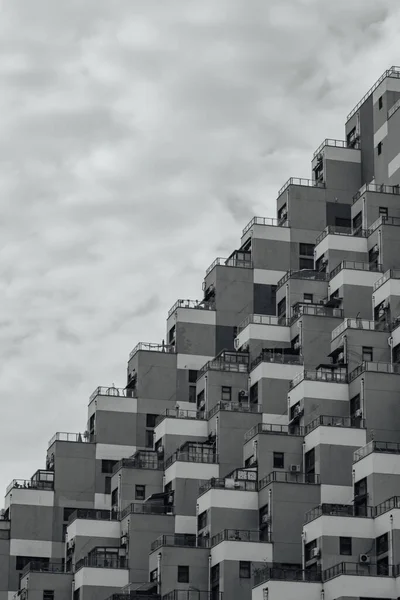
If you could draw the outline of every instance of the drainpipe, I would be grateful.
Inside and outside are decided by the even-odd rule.
[[[379,262],[383,264],[382,255],[382,231],[380,228],[378,231],[378,250]]]
[[[65,536],[64,551],[64,573],[68,572],[67,571],[67,553],[68,539],[68,535],[67,532]]]
[[[269,534],[270,532],[270,541],[272,541],[272,535],[271,537],[272,529],[272,518],[273,514],[272,497],[272,489],[269,489],[268,492],[268,512],[270,519]]]
[[[121,488],[122,490],[121,482],[121,474],[119,474],[118,477],[118,514],[120,514],[121,510]]]
[[[72,581],[71,588],[71,600],[74,600],[75,584],[74,578]]]
[[[366,207],[366,203],[365,196],[363,197],[362,206],[362,227],[363,229],[367,229],[367,225],[366,227],[367,222]]]
[[[129,566],[129,557],[130,541],[130,537],[129,533],[130,527],[130,519],[128,519],[127,522],[127,530],[126,537],[127,541],[126,546],[126,561],[128,564]]]
[[[250,396],[251,382],[251,378],[249,375],[248,380],[248,399],[247,397],[248,401],[248,407],[250,411]]]
[[[303,440],[302,447],[302,469],[304,476],[304,480],[305,478],[305,456],[306,452],[305,447],[305,443]]]
[[[257,440],[254,440],[253,444],[253,448],[254,452],[253,453],[254,461],[256,462],[258,459],[258,444]]]
[[[215,451],[217,457],[219,453],[219,437],[218,433],[219,421],[219,417],[217,414],[215,422],[215,434],[216,438],[215,445]]]
[[[208,381],[208,377],[206,373],[205,378],[204,396],[205,404],[205,415],[207,415],[208,411],[208,387],[207,385]]]
[[[208,558],[208,597],[211,598],[211,553]]]
[[[301,536],[302,540],[302,576],[303,582],[305,579],[305,565],[306,567],[305,560],[305,547],[306,537],[306,533],[303,531]]]
[[[299,340],[300,348],[299,355],[302,356],[303,356],[303,337],[302,326],[302,322],[300,321],[298,322],[299,334]]]
[[[162,556],[160,551],[157,556],[157,591],[158,595],[161,595],[161,558]]]
[[[286,294],[286,319],[289,319],[291,315],[289,313],[290,308],[289,303],[289,285],[287,282],[285,286]]]
[[[343,337],[343,350],[344,360],[344,364],[347,364],[347,337],[345,334]]]
[[[198,547],[198,521],[199,509],[199,505],[200,504],[196,503],[196,547]]]
[[[388,342],[390,349],[390,363],[392,367],[393,365],[393,338],[391,335],[388,340]]]
[[[394,523],[393,514],[390,514],[390,545],[391,557],[389,561],[389,564],[395,564],[393,563],[394,557]]]
[[[366,417],[366,410],[365,405],[366,407],[365,398],[365,386],[364,377],[362,377],[361,380],[361,384],[360,403],[361,407],[362,417],[364,420]]]

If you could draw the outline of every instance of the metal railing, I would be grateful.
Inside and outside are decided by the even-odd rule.
[[[133,398],[136,397],[133,389],[127,388],[117,388],[113,386],[98,386],[95,390],[91,395],[89,399],[89,403],[93,401],[95,397],[102,395],[103,396],[129,397]]]
[[[272,218],[258,217],[254,216],[251,220],[245,227],[242,232],[242,237],[250,230],[252,226],[257,225],[267,226],[284,227],[289,227],[289,224],[287,220],[283,221],[282,219]]]
[[[320,483],[319,474],[302,473],[281,471],[273,471],[265,477],[259,481],[259,490],[263,489],[267,485],[272,482],[285,483],[306,484],[317,485]]]
[[[399,375],[400,373],[400,364],[393,363],[395,364],[380,362],[366,362],[364,361],[357,367],[348,375],[348,379],[349,383],[361,374],[366,371],[380,373],[394,374]]]
[[[344,311],[340,308],[328,307],[321,304],[313,304],[297,302],[293,307],[293,314],[290,320],[290,324],[291,324],[303,315],[308,316],[317,316],[328,317],[343,318]]]
[[[394,66],[384,72],[381,76],[368,91],[350,112],[347,116],[347,121],[349,121],[351,117],[355,114],[362,105],[368,98],[387,77],[396,78],[400,78],[400,67]]]
[[[6,489],[6,495],[13,489],[33,490],[52,491],[54,490],[54,481],[36,481],[20,479],[14,479],[8,486]]]
[[[303,356],[296,354],[287,354],[280,352],[275,352],[274,350],[268,351],[263,350],[250,364],[250,372],[258,365],[263,362],[268,362],[284,364],[295,365],[302,365],[304,362]]]
[[[253,492],[258,490],[258,482],[249,480],[240,480],[228,478],[212,478],[203,484],[199,487],[198,496],[202,495],[211,489],[220,489],[238,491],[249,491]]]
[[[316,239],[316,245],[318,245],[323,239],[329,235],[338,235],[350,237],[368,237],[368,230],[362,229],[354,229],[351,227],[347,227],[335,226],[329,225],[320,233]]]
[[[105,600],[161,600],[161,596],[158,594],[154,594],[150,592],[147,593],[131,591],[131,592],[113,594]]]
[[[364,446],[356,450],[353,454],[353,463],[355,463],[374,452],[381,453],[396,454],[400,454],[400,443],[392,442],[383,442],[372,440]]]
[[[113,468],[113,473],[115,473],[122,468],[135,469],[163,470],[163,462],[159,460],[158,456],[155,454],[150,457],[143,458],[139,457],[131,458],[126,458],[122,459],[115,464]]]
[[[254,587],[255,587],[270,580],[287,581],[302,582],[300,581],[309,582],[321,582],[321,573],[317,571],[312,571],[297,569],[287,569],[279,567],[267,567],[262,569],[257,569],[254,574]]]
[[[53,573],[59,573],[70,572],[70,569],[65,570],[64,565],[61,560],[59,561],[47,561],[33,560],[26,565],[22,571],[22,577],[23,577],[30,572]]]
[[[203,301],[186,299],[178,299],[168,312],[168,318],[179,308],[191,309],[210,310],[214,310],[211,304],[207,303]]]
[[[326,146],[339,148],[356,149],[356,150],[360,149],[360,144],[358,140],[355,144],[350,144],[345,140],[325,139],[315,151],[313,155],[313,159],[319,154],[320,154],[324,147]]]
[[[253,264],[252,260],[245,260],[234,257],[225,258],[217,257],[206,270],[206,276],[217,266],[226,266],[238,268],[253,268]]]
[[[361,196],[367,192],[380,193],[392,194],[399,195],[400,193],[400,185],[389,186],[391,185],[379,184],[369,183],[363,185],[353,197],[353,203],[355,203]]]
[[[363,319],[359,318],[346,318],[342,323],[332,330],[331,339],[332,341],[340,335],[347,329],[356,329],[372,331],[388,331],[389,327],[387,323],[383,322],[376,321]]]
[[[387,281],[390,279],[400,279],[400,270],[398,269],[391,269],[387,271],[386,271],[382,277],[376,281],[373,287],[374,292],[375,291],[380,287]]]
[[[387,225],[399,227],[400,225],[400,217],[394,217],[381,215],[369,228],[368,231],[368,236],[370,235],[380,227],[380,226]]]
[[[184,451],[176,451],[165,461],[164,466],[164,470],[168,469],[170,466],[176,462],[202,463],[207,464],[218,464],[219,459],[218,455],[214,454],[207,450],[201,451],[196,452]]]
[[[320,415],[315,419],[307,425],[305,427],[305,436],[320,426],[328,426],[350,428],[361,429],[365,428],[365,419],[355,419],[351,417],[336,416]]]
[[[68,524],[70,524],[74,521],[78,519],[97,520],[111,521],[112,520],[118,520],[118,514],[116,511],[101,509],[78,509],[72,512],[68,520]]]
[[[162,414],[157,416],[155,424],[156,426],[158,425],[167,418],[179,419],[200,420],[205,420],[205,413],[198,410],[185,410],[179,409],[167,408]]]
[[[210,419],[219,411],[240,412],[249,413],[262,413],[262,406],[258,404],[249,403],[245,403],[225,401],[219,401],[213,408],[208,411],[206,419]]]
[[[346,373],[342,372],[330,372],[305,370],[297,375],[289,384],[291,390],[303,380],[323,382],[332,383],[347,383],[348,377]]]
[[[282,318],[274,315],[265,315],[251,314],[242,321],[238,327],[237,332],[237,336],[242,331],[250,324],[268,325],[279,326],[283,326],[287,325],[286,319],[282,321]]]
[[[102,555],[91,555],[83,558],[78,561],[75,566],[75,573],[83,567],[96,568],[119,569],[128,569],[128,561],[125,556],[106,557]]]
[[[387,116],[388,120],[400,107],[400,98],[399,98],[392,107],[388,110]]]
[[[175,546],[193,548],[206,548],[210,547],[210,540],[203,537],[196,536],[195,534],[166,534],[162,535],[152,542],[151,547],[151,552],[152,552],[163,546]]]
[[[188,590],[174,590],[163,596],[161,600],[223,600],[223,592],[209,591],[205,591],[194,589],[190,589]]]
[[[139,342],[129,354],[129,360],[139,351],[159,352],[162,353],[175,353],[175,346],[163,343],[160,344],[154,343]]]
[[[300,178],[290,177],[285,183],[278,192],[277,196],[279,197],[290,185],[297,186],[312,187],[319,188],[325,188],[325,182],[319,182],[305,178]]]
[[[393,577],[398,575],[398,567],[390,565],[385,566],[374,564],[364,564],[353,562],[342,562],[327,569],[322,572],[322,577],[323,581],[327,581],[335,577],[342,575],[360,576],[364,577],[368,576],[381,577]]]
[[[306,512],[305,515],[305,519],[304,523],[306,524],[322,516],[354,517],[361,518],[374,518],[375,514],[374,507],[371,506],[363,507],[361,511],[357,506],[352,504],[348,505],[323,503]]]
[[[345,269],[354,270],[358,270],[372,272],[383,272],[383,264],[376,264],[375,262],[367,263],[369,262],[364,262],[350,261],[344,260],[334,269],[329,273],[329,280],[333,279],[339,272]]]
[[[329,277],[329,274],[311,269],[306,269],[304,270],[291,270],[286,273],[277,283],[277,289],[281,287],[290,279],[296,279],[318,281],[328,281]]]
[[[119,518],[122,519],[131,514],[162,515],[169,515],[173,516],[175,510],[174,506],[168,506],[159,504],[135,503],[131,503],[120,513]]]
[[[198,378],[203,374],[209,370],[220,371],[248,373],[248,363],[240,362],[232,362],[224,360],[218,359],[213,360],[209,361],[198,370]]]
[[[244,441],[246,442],[252,439],[255,435],[260,434],[274,434],[285,435],[304,436],[304,428],[299,426],[294,426],[279,424],[259,423],[253,427],[245,433],[244,437]]]
[[[91,434],[87,432],[81,433],[56,432],[53,437],[49,440],[48,444],[48,448],[56,441],[68,442],[91,443],[95,443],[95,435]]]
[[[394,496],[382,502],[375,507],[375,516],[377,517],[391,510],[400,508],[400,496]]]
[[[226,529],[211,537],[211,546],[214,546],[224,541],[252,542],[269,543],[271,542],[270,532],[266,531],[252,530]]]

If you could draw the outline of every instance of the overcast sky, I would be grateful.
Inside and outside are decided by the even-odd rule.
[[[127,354],[140,341],[159,342],[165,335],[165,314],[177,298],[200,298],[204,271],[216,256],[226,256],[239,245],[240,232],[253,215],[273,217],[277,191],[290,176],[310,177],[310,155],[325,137],[343,139],[345,116],[387,67],[400,63],[399,46],[400,1],[396,0],[47,0],[0,0],[0,184],[1,220],[0,284],[1,302],[0,328],[1,458],[0,485],[4,488],[14,478],[27,478],[44,465],[47,442],[56,431],[84,431],[88,398],[97,385],[125,385]]]

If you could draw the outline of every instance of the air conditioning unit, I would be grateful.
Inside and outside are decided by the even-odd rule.
[[[370,556],[366,554],[360,554],[359,556],[359,560],[360,564],[370,564]]]
[[[362,409],[360,408],[361,409],[357,409],[354,414],[355,418],[362,418]]]
[[[126,547],[128,542],[128,536],[125,534],[121,536],[120,543],[121,547]]]
[[[320,550],[317,546],[316,548],[313,548],[312,551],[311,555],[313,559],[318,558],[319,558],[320,554]]]
[[[239,338],[236,337],[234,340],[234,348],[236,351],[239,350],[240,346],[240,342]]]
[[[248,398],[249,394],[249,392],[243,389],[241,391],[240,389],[239,396],[242,398]]]
[[[295,472],[297,473],[301,471],[301,466],[296,464],[291,464],[289,468],[290,472]]]

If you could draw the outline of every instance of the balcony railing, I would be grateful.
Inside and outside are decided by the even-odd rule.
[[[378,321],[368,320],[357,318],[347,318],[338,326],[332,331],[331,338],[332,341],[340,335],[347,329],[355,329],[373,331],[388,331],[389,327],[387,323]]]
[[[128,569],[128,561],[125,556],[105,557],[102,555],[94,555],[85,557],[77,562],[75,566],[75,573],[79,570],[84,567],[95,568],[118,569]]]
[[[161,600],[223,600],[223,592],[209,591],[203,591],[195,589],[190,589],[188,590],[174,590],[163,596]]]
[[[353,462],[355,463],[365,457],[374,452],[379,453],[396,454],[400,454],[400,443],[390,442],[382,442],[373,440],[364,446],[356,450],[353,455]]]
[[[201,496],[202,495],[211,489],[220,489],[238,491],[249,491],[253,492],[258,490],[258,482],[255,480],[239,480],[228,478],[212,478],[199,487],[198,495]]]
[[[400,279],[400,270],[398,269],[391,269],[387,271],[386,271],[382,277],[376,281],[373,287],[374,292],[375,291],[380,287],[387,281],[390,279]]]
[[[139,342],[129,354],[129,360],[139,351],[157,352],[164,353],[175,353],[175,345],[170,345],[163,343],[159,344],[155,343],[151,343]]]
[[[400,218],[398,217],[394,217],[386,216],[382,215],[372,224],[368,230],[368,235],[370,235],[380,227],[380,226],[385,225],[396,226],[400,226]]]
[[[262,362],[268,362],[284,364],[295,365],[303,365],[304,361],[302,356],[298,354],[288,354],[272,351],[262,351],[252,362],[250,366],[250,371],[251,371]]]
[[[304,428],[299,426],[295,426],[275,424],[263,423],[259,423],[253,427],[245,433],[244,438],[245,442],[251,440],[255,435],[260,434],[270,434],[287,435],[304,436]]]
[[[350,237],[368,237],[368,231],[363,229],[359,229],[353,230],[353,228],[349,227],[331,226],[327,226],[319,235],[316,239],[316,245],[318,245],[323,239],[329,235],[338,235]]]
[[[283,483],[308,484],[317,485],[320,483],[319,476],[318,474],[304,473],[291,472],[279,471],[273,471],[265,477],[259,481],[259,490],[263,489],[267,485],[272,482]]]
[[[91,434],[87,431],[83,433],[77,433],[59,432],[55,433],[53,437],[49,440],[48,444],[48,448],[56,441],[68,442],[89,443],[95,443],[95,435]]]
[[[395,364],[380,362],[366,362],[364,361],[349,374],[348,379],[349,383],[361,374],[366,371],[370,372],[381,373],[393,374],[400,375],[400,364],[393,363]]]
[[[324,516],[352,517],[363,518],[374,518],[375,514],[374,507],[371,506],[363,507],[361,511],[360,508],[352,504],[351,505],[333,504],[324,503],[306,512],[305,517],[305,524],[309,523],[317,518]]]
[[[304,270],[290,270],[278,281],[277,285],[277,289],[281,287],[290,279],[312,280],[315,281],[328,281],[329,275],[326,273],[310,269],[306,269]]]
[[[351,417],[321,415],[305,426],[305,436],[320,426],[327,426],[340,427],[361,429],[365,428],[365,423],[364,419],[355,419]]]
[[[53,562],[45,561],[32,561],[27,564],[22,571],[22,577],[23,577],[30,572],[51,573],[59,573],[70,572],[70,569],[65,569],[64,564],[60,561],[51,561]]]
[[[217,266],[226,266],[238,268],[253,268],[253,264],[251,260],[244,260],[239,258],[233,257],[226,258],[218,257],[213,262],[206,270],[206,276]]]
[[[71,514],[68,520],[68,525],[78,519],[97,520],[109,521],[112,520],[118,520],[118,513],[114,511],[109,510],[93,509],[77,509]]]
[[[321,573],[312,571],[297,569],[286,569],[279,567],[268,567],[256,570],[254,576],[254,587],[271,580],[286,581],[292,581],[299,582],[303,581],[308,582],[321,582]]]
[[[152,552],[163,546],[172,546],[194,548],[208,548],[210,545],[210,540],[202,537],[199,537],[193,534],[168,534],[166,535],[162,535],[154,541],[151,545],[151,552]]]
[[[388,110],[387,116],[388,120],[400,107],[400,98],[399,98],[392,107]]]
[[[325,306],[320,304],[311,304],[299,302],[293,306],[293,315],[290,320],[290,324],[291,324],[303,315],[308,316],[331,317],[339,318],[343,318],[343,309]]]
[[[113,469],[113,473],[115,473],[122,468],[135,469],[163,470],[163,462],[161,462],[156,454],[155,454],[150,457],[146,458],[134,457],[136,458],[128,458],[122,459],[115,464]]]
[[[198,378],[203,374],[209,370],[219,371],[236,372],[248,373],[248,363],[234,362],[227,361],[219,359],[209,361],[198,370]]]
[[[214,546],[224,541],[252,542],[269,543],[271,542],[271,537],[268,531],[250,530],[226,529],[217,534],[211,538],[211,546]]]
[[[161,600],[161,596],[158,594],[139,592],[132,591],[130,592],[113,594],[106,599],[108,600]]]
[[[238,327],[237,334],[244,330],[249,324],[268,325],[279,326],[283,326],[287,325],[286,320],[280,317],[272,315],[263,315],[251,314],[242,321]]]
[[[399,195],[400,193],[400,185],[389,186],[391,185],[379,184],[369,183],[363,185],[359,190],[353,197],[353,203],[355,203],[361,196],[367,192],[380,193]]]
[[[20,479],[14,479],[8,486],[6,490],[6,495],[13,489],[35,490],[52,491],[54,490],[54,481],[36,481]]]
[[[165,461],[164,466],[164,470],[168,469],[170,466],[176,462],[202,463],[209,464],[218,464],[218,455],[212,453],[208,451],[204,450],[204,451],[195,452],[185,451],[179,451],[175,452]]]
[[[133,398],[136,397],[133,389],[125,388],[117,388],[113,386],[98,386],[95,390],[91,395],[89,399],[89,403],[93,401],[97,396],[106,396],[125,397],[129,397]]]
[[[390,498],[379,504],[375,507],[375,516],[377,517],[391,510],[400,508],[400,496],[394,496]]]
[[[325,139],[315,151],[313,155],[313,159],[319,154],[320,154],[324,147],[326,146],[340,148],[354,149],[356,150],[360,149],[360,144],[357,140],[355,144],[348,145],[350,144],[345,140]]]
[[[196,410],[186,410],[167,408],[162,414],[157,416],[156,421],[156,426],[158,425],[167,418],[178,419],[200,420],[204,420],[205,416],[203,412]]]
[[[347,374],[343,372],[326,372],[317,370],[315,371],[305,370],[297,375],[290,383],[290,389],[292,389],[304,380],[331,383],[347,383]]]
[[[214,310],[211,304],[205,303],[204,301],[185,299],[178,299],[176,302],[168,312],[168,318],[179,308],[191,309],[208,310]]]
[[[343,562],[323,571],[322,576],[323,581],[327,581],[341,575],[360,576],[365,577],[370,576],[379,577],[393,577],[397,576],[399,570],[397,565],[387,565],[367,564],[367,565],[354,562]]]
[[[120,514],[120,520],[131,514],[161,515],[174,515],[174,506],[167,506],[159,504],[135,503],[130,503]]]
[[[347,116],[347,121],[355,114],[362,105],[377,88],[387,77],[394,78],[400,78],[400,67],[394,66],[384,72],[381,76],[368,91],[352,110]]]
[[[286,219],[285,221],[275,218],[253,217],[243,230],[242,233],[242,237],[250,230],[252,226],[257,225],[268,226],[285,227],[289,227],[289,223]]]
[[[358,270],[372,272],[383,272],[383,264],[377,264],[374,262],[369,263],[365,262],[349,261],[345,260],[340,263],[337,267],[330,272],[329,277],[330,280],[334,278],[338,273],[345,269],[352,270]]]
[[[249,403],[245,403],[225,401],[219,401],[213,408],[208,411],[206,419],[210,419],[219,411],[240,412],[249,413],[262,413],[262,406],[258,404]]]
[[[310,187],[321,188],[325,188],[325,183],[303,178],[295,178],[293,177],[288,179],[278,192],[278,198],[290,185],[297,186]]]

